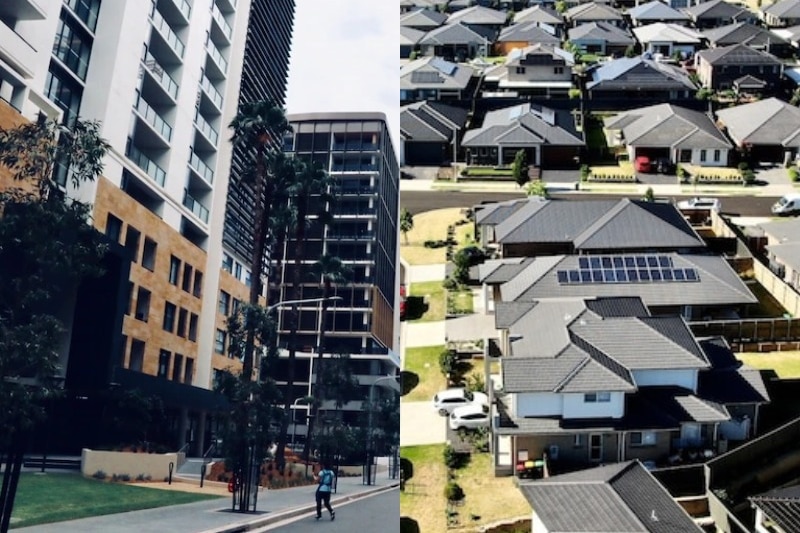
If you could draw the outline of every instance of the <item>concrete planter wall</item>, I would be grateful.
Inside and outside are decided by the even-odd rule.
[[[150,476],[153,480],[162,480],[169,476],[169,463],[172,462],[174,466],[173,475],[175,475],[179,462],[178,453],[161,454],[101,451],[82,449],[81,471],[84,476],[93,476],[97,471],[102,471],[109,477],[115,475],[129,475],[133,481],[140,474],[146,477]]]

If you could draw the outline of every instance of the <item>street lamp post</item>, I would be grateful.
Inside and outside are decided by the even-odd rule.
[[[366,471],[367,485],[372,485],[372,468],[373,454],[374,452],[372,438],[373,426],[372,422],[373,416],[373,395],[375,386],[382,381],[390,381],[395,382],[397,378],[396,376],[384,376],[377,379],[370,385],[369,394],[368,427],[367,426],[366,445]]]
[[[309,397],[301,397],[294,400],[292,408],[292,418],[293,426],[291,446],[293,454],[295,451],[295,447],[296,425],[296,416],[295,409],[298,403],[299,402],[303,401],[307,404],[313,399]]]

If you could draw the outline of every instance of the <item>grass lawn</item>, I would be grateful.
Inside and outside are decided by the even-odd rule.
[[[432,282],[411,283],[409,291],[409,306],[407,313],[410,322],[417,321],[425,322],[430,321],[440,321],[445,319],[445,290],[442,285],[442,281],[430,281]],[[414,307],[418,307],[414,304],[414,298],[418,301],[424,299],[427,307],[419,317],[418,312]]]
[[[409,392],[402,397],[402,401],[428,401],[440,390],[446,388],[446,381],[439,368],[439,355],[446,347],[441,345],[437,346],[406,348],[404,359],[404,372],[414,373],[418,378],[418,384]]]
[[[774,370],[781,379],[800,378],[800,351],[786,351],[784,352],[773,352],[757,353],[749,352],[737,353],[736,357],[748,365],[761,370]]]
[[[446,262],[446,247],[433,249],[424,247],[424,242],[428,240],[447,240],[447,227],[464,218],[461,212],[461,208],[448,208],[424,212],[414,215],[414,228],[407,235],[400,238],[401,245],[400,254],[410,265],[431,264],[440,264]],[[456,228],[465,227],[471,227],[471,225],[465,225]],[[408,243],[405,242],[408,237]]]
[[[20,480],[12,517],[12,527],[25,527],[34,525],[164,506],[195,502],[220,497],[207,495],[173,491],[159,490],[116,483],[109,483],[72,474],[44,474],[22,473]]]
[[[471,290],[468,289],[463,291],[452,291],[448,292],[448,309],[454,314],[458,314],[460,315],[473,313],[473,296]]]
[[[471,245],[476,244],[476,240],[474,238],[474,227],[472,223],[459,225],[455,227],[455,238],[459,248]]]
[[[464,505],[457,507],[461,526],[452,530],[461,532],[476,531],[478,527],[503,519],[530,515],[530,507],[518,489],[514,486],[513,477],[493,477],[491,454],[485,453],[472,455],[470,462],[465,468],[456,471],[456,481],[465,492]],[[400,494],[401,515],[410,517],[417,521],[422,532],[447,530],[445,513],[446,503],[443,492],[447,474],[442,455],[444,445],[401,447],[401,456],[412,461],[414,470],[412,478],[406,482],[406,490]]]

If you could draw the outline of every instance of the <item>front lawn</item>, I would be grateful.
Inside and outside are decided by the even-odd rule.
[[[431,281],[427,282],[414,283],[410,284],[407,314],[409,322],[421,321],[419,322],[440,321],[445,319],[445,290],[442,285],[442,281]],[[421,305],[422,314],[418,314],[417,308]]]
[[[474,309],[473,305],[474,301],[472,291],[469,289],[464,290],[448,291],[448,313],[452,315],[461,315],[472,314]]]
[[[404,358],[404,372],[413,373],[417,378],[411,377],[418,383],[402,397],[402,401],[430,401],[434,394],[446,387],[446,381],[439,368],[439,355],[446,347],[442,345],[424,347],[406,348]]]
[[[195,502],[220,497],[210,495],[161,490],[86,478],[76,474],[45,474],[23,473],[20,479],[12,516],[12,528],[64,521],[116,513]]]
[[[762,353],[754,352],[749,352],[737,353],[736,357],[747,365],[762,370],[775,370],[779,377],[783,379],[787,379],[800,378],[800,351],[786,351],[784,352],[766,352]]]
[[[426,241],[447,241],[447,227],[464,218],[460,208],[448,208],[418,213],[413,216],[414,228],[405,236],[401,235],[400,241],[401,245],[400,253],[404,260],[412,265],[431,264],[443,264],[446,260],[446,247],[430,248],[424,246]]]

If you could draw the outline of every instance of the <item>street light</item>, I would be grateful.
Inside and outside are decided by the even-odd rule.
[[[398,376],[384,376],[377,379],[370,385],[369,396],[368,425],[366,439],[366,469],[367,485],[372,485],[372,457],[373,449],[372,437],[373,397],[374,389],[377,384],[383,381],[390,381],[395,382]]]
[[[304,401],[308,405],[313,398],[309,397],[302,397],[295,399],[292,405],[292,415],[293,427],[291,447],[293,454],[295,451],[295,447],[296,425],[296,407],[299,402]]]

